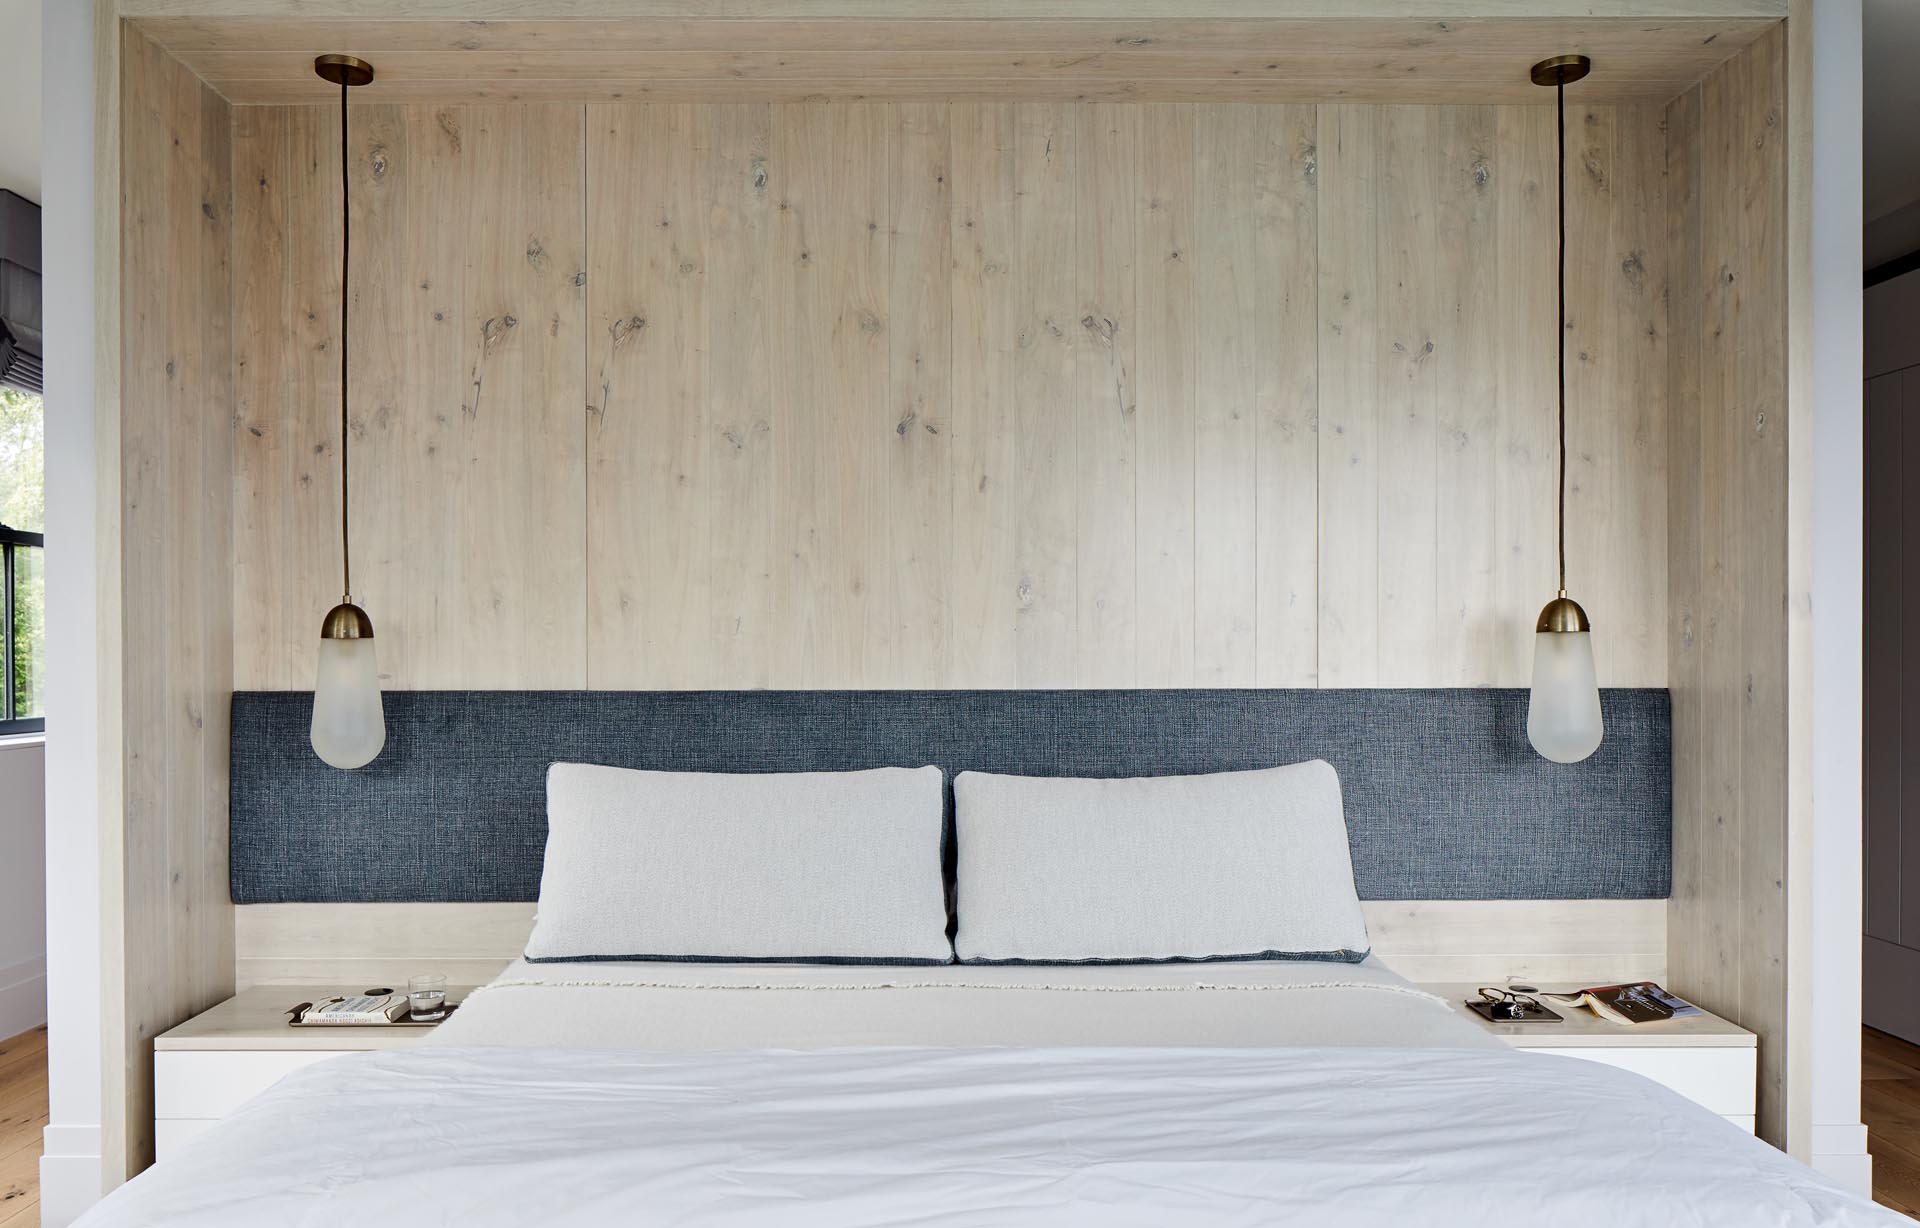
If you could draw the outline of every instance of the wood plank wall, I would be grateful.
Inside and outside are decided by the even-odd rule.
[[[1788,866],[1788,638],[1786,140],[1785,36],[1776,30],[1673,103],[1668,109],[1671,326],[1669,357],[1670,667],[1674,709],[1675,873],[1669,920],[1671,974],[1676,990],[1760,1033],[1759,1133],[1784,1146],[1788,1119],[1788,876],[1805,868]]]
[[[104,841],[107,865],[120,870],[121,933],[107,937],[125,953],[119,966],[108,963],[107,1017],[121,1019],[127,1105],[123,1141],[127,1172],[143,1168],[152,1156],[151,1040],[154,1036],[230,995],[234,982],[234,920],[227,885],[228,719],[234,667],[231,564],[232,370],[229,258],[231,210],[229,107],[216,93],[137,32],[127,31],[122,52],[121,292],[120,559],[125,803],[119,840]]]
[[[585,680],[584,574],[585,306],[580,124],[577,108],[357,109],[353,184],[354,260],[351,356],[355,594],[372,612],[387,674],[403,686],[569,686]],[[339,433],[340,175],[337,113],[241,107],[234,111],[237,455],[234,588],[247,613],[236,638],[235,666],[252,680],[310,678],[320,617],[339,594]],[[270,635],[278,664],[266,673],[260,655]]]
[[[353,493],[357,594],[374,617],[387,684],[399,687],[1525,685],[1533,617],[1553,586],[1553,133],[1551,108],[959,103],[356,106]],[[329,108],[236,108],[234,675],[240,687],[309,687],[316,621],[336,596],[337,117]],[[1667,682],[1666,184],[1661,110],[1573,106],[1570,110],[1570,585],[1593,616],[1604,684]]]

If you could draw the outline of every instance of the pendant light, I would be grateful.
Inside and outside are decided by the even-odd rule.
[[[1534,64],[1530,76],[1535,85],[1555,87],[1559,185],[1558,310],[1558,491],[1557,514],[1559,577],[1558,595],[1543,608],[1536,623],[1535,656],[1527,726],[1529,742],[1541,756],[1558,763],[1574,763],[1588,758],[1603,739],[1603,724],[1588,616],[1567,593],[1565,531],[1566,509],[1566,233],[1564,88],[1588,75],[1592,62],[1585,55],[1563,55]]]
[[[343,597],[324,618],[318,658],[310,738],[315,753],[334,768],[356,769],[372,761],[384,746],[386,733],[370,617],[352,600],[348,522],[348,350],[347,343],[349,248],[350,232],[347,115],[348,89],[368,84],[374,78],[371,64],[346,55],[323,55],[314,60],[314,70],[319,77],[340,87],[341,129],[342,269],[340,356],[341,405],[340,409],[341,517]]]

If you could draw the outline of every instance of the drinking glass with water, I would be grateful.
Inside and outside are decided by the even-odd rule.
[[[446,979],[444,975],[431,974],[410,977],[407,985],[411,1020],[422,1022],[434,1022],[443,1019],[446,1013]]]

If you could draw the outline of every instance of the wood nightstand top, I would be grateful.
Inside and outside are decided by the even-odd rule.
[[[154,1044],[157,1051],[283,1050],[288,1051],[345,1051],[381,1049],[412,1044],[431,1029],[424,1027],[290,1026],[287,1014],[295,1005],[342,992],[358,992],[366,986],[348,989],[308,985],[271,984],[252,986],[156,1038]],[[472,987],[448,985],[448,1003],[461,1002]]]
[[[1516,1048],[1744,1048],[1756,1046],[1755,1034],[1713,1013],[1655,1023],[1622,1026],[1601,1019],[1586,1009],[1555,1002],[1546,1003],[1564,1017],[1561,1024],[1491,1024],[1466,1007],[1466,1000],[1478,998],[1476,983],[1427,983],[1419,987],[1446,999],[1458,1015],[1489,1031]],[[1538,987],[1544,992],[1568,992],[1581,986],[1544,983]]]

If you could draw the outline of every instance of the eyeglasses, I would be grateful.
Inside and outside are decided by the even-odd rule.
[[[1492,1004],[1487,1014],[1495,1020],[1514,1021],[1529,1020],[1548,1016],[1553,1013],[1531,994],[1505,988],[1481,987],[1477,991],[1480,997]]]

